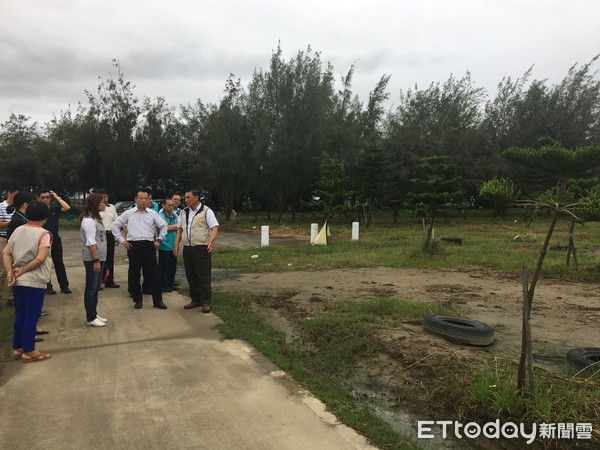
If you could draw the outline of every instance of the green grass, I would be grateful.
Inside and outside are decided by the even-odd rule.
[[[5,284],[0,287],[0,359],[3,355],[7,355],[12,347],[12,340],[14,316],[14,308],[7,306],[8,287]],[[5,279],[1,280],[5,282]]]
[[[78,215],[74,215],[70,213],[70,211],[67,213],[63,213],[59,219],[59,227],[62,228],[79,228],[81,224],[81,222]],[[68,220],[66,217],[70,215],[74,216],[72,220]]]
[[[513,362],[496,359],[495,367],[486,372],[478,374],[470,387],[468,394],[473,401],[476,408],[481,408],[488,411],[488,415],[495,415],[506,420],[520,420],[539,423],[561,423],[565,422],[578,423],[598,423],[600,402],[600,390],[596,379],[578,379],[567,376],[563,376],[538,368],[535,373],[535,383],[536,389],[534,397],[530,399],[520,396],[515,389],[517,364]]]
[[[269,224],[273,235],[291,235],[302,236],[302,240],[296,244],[237,251],[221,252],[216,255],[214,262],[217,267],[257,272],[300,270],[317,270],[379,266],[401,268],[480,270],[504,271],[519,274],[523,266],[534,269],[546,231],[547,220],[539,220],[528,227],[514,215],[505,220],[490,218],[487,210],[484,216],[452,219],[448,224],[442,221],[435,227],[437,239],[443,236],[463,238],[463,245],[454,245],[439,240],[440,251],[433,256],[423,253],[421,249],[424,235],[420,222],[414,218],[404,217],[395,225],[385,216],[370,230],[363,227],[359,241],[351,241],[351,224],[331,223],[331,237],[329,246],[312,246],[307,242],[310,231],[310,223],[287,224]],[[590,223],[576,228],[575,241],[577,247],[578,267],[565,267],[566,252],[549,250],[546,256],[543,273],[547,277],[583,281],[600,281],[600,223]],[[568,245],[567,227],[569,222],[566,218],[559,221],[550,245]],[[224,223],[223,228],[259,233],[254,222],[248,222]],[[518,234],[522,237],[522,241],[513,240]],[[258,254],[256,260],[250,257]]]
[[[359,302],[351,300],[341,300],[327,304],[327,310],[334,313],[357,314],[368,318],[368,320],[375,320],[379,323],[384,322],[396,322],[408,320],[422,320],[424,316],[429,314],[442,315],[456,314],[458,311],[448,309],[436,304],[414,301],[402,300],[386,297],[380,298],[370,298],[364,299]]]

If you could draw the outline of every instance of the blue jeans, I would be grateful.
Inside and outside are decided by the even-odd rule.
[[[96,319],[97,315],[98,293],[101,285],[104,269],[105,262],[101,260],[100,264],[101,268],[99,272],[93,272],[93,261],[83,261],[86,272],[86,278],[84,294],[84,304],[86,312],[86,318],[87,322],[91,322]]]
[[[14,286],[13,290],[15,305],[15,313],[13,343],[13,348],[18,349],[23,348],[24,352],[31,352],[35,350],[35,339],[37,322],[41,314],[46,288],[37,288],[22,286]]]

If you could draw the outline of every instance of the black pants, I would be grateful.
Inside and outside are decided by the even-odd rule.
[[[207,245],[201,245],[199,246],[183,246],[183,257],[186,276],[189,286],[189,295],[193,303],[211,304],[212,291],[211,290],[211,253],[207,252]]]
[[[152,241],[128,241],[133,247],[127,251],[129,261],[128,280],[128,292],[132,295],[134,303],[142,300],[142,289],[140,283],[140,272],[143,268],[144,274],[144,283],[149,287],[152,294],[154,304],[162,303],[162,292],[161,288],[160,275],[156,259],[156,250]]]
[[[51,252],[51,256],[55,269],[56,276],[61,290],[65,290],[69,288],[69,280],[68,282],[66,271],[63,260],[63,254],[62,241],[60,235],[53,235],[52,241]]]
[[[109,274],[105,282],[105,284],[109,285],[114,283],[114,265],[115,243],[114,237],[111,231],[106,231],[107,252],[105,266],[108,270]]]
[[[164,251],[158,250],[159,269],[161,274],[161,279],[162,287],[172,288],[175,279],[177,262],[177,258],[173,254],[172,250],[168,251]]]

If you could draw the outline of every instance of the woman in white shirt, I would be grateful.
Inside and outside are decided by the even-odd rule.
[[[98,193],[93,193],[88,196],[84,202],[80,233],[82,245],[82,258],[86,273],[86,279],[84,295],[84,304],[86,312],[86,325],[94,327],[105,327],[107,320],[97,315],[98,294],[102,281],[107,250],[105,229],[103,223],[100,212],[105,210],[106,204],[103,202],[104,196]]]

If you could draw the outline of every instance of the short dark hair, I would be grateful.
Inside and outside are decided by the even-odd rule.
[[[108,195],[108,193],[106,189],[100,188],[98,189],[96,189],[92,192],[95,193],[104,195]]]
[[[167,195],[162,201],[162,204],[165,205],[167,201],[168,200],[172,200],[172,197]]]
[[[15,211],[16,211],[21,208],[22,205],[26,203],[29,204],[35,201],[36,200],[36,196],[30,192],[28,191],[21,191],[16,194],[15,195],[13,199],[13,207]]]
[[[145,193],[150,194],[150,190],[147,188],[141,187],[136,190],[134,197],[136,197],[139,192],[141,192]]]
[[[193,196],[198,197],[200,199],[202,198],[202,194],[200,190],[196,189],[190,189],[185,192],[190,192]]]
[[[36,195],[37,196],[39,197],[42,193],[50,192],[50,189],[44,187],[37,190]]]
[[[47,205],[43,202],[34,200],[27,206],[25,214],[28,220],[35,221],[40,221],[48,218],[49,214],[49,209]]]

